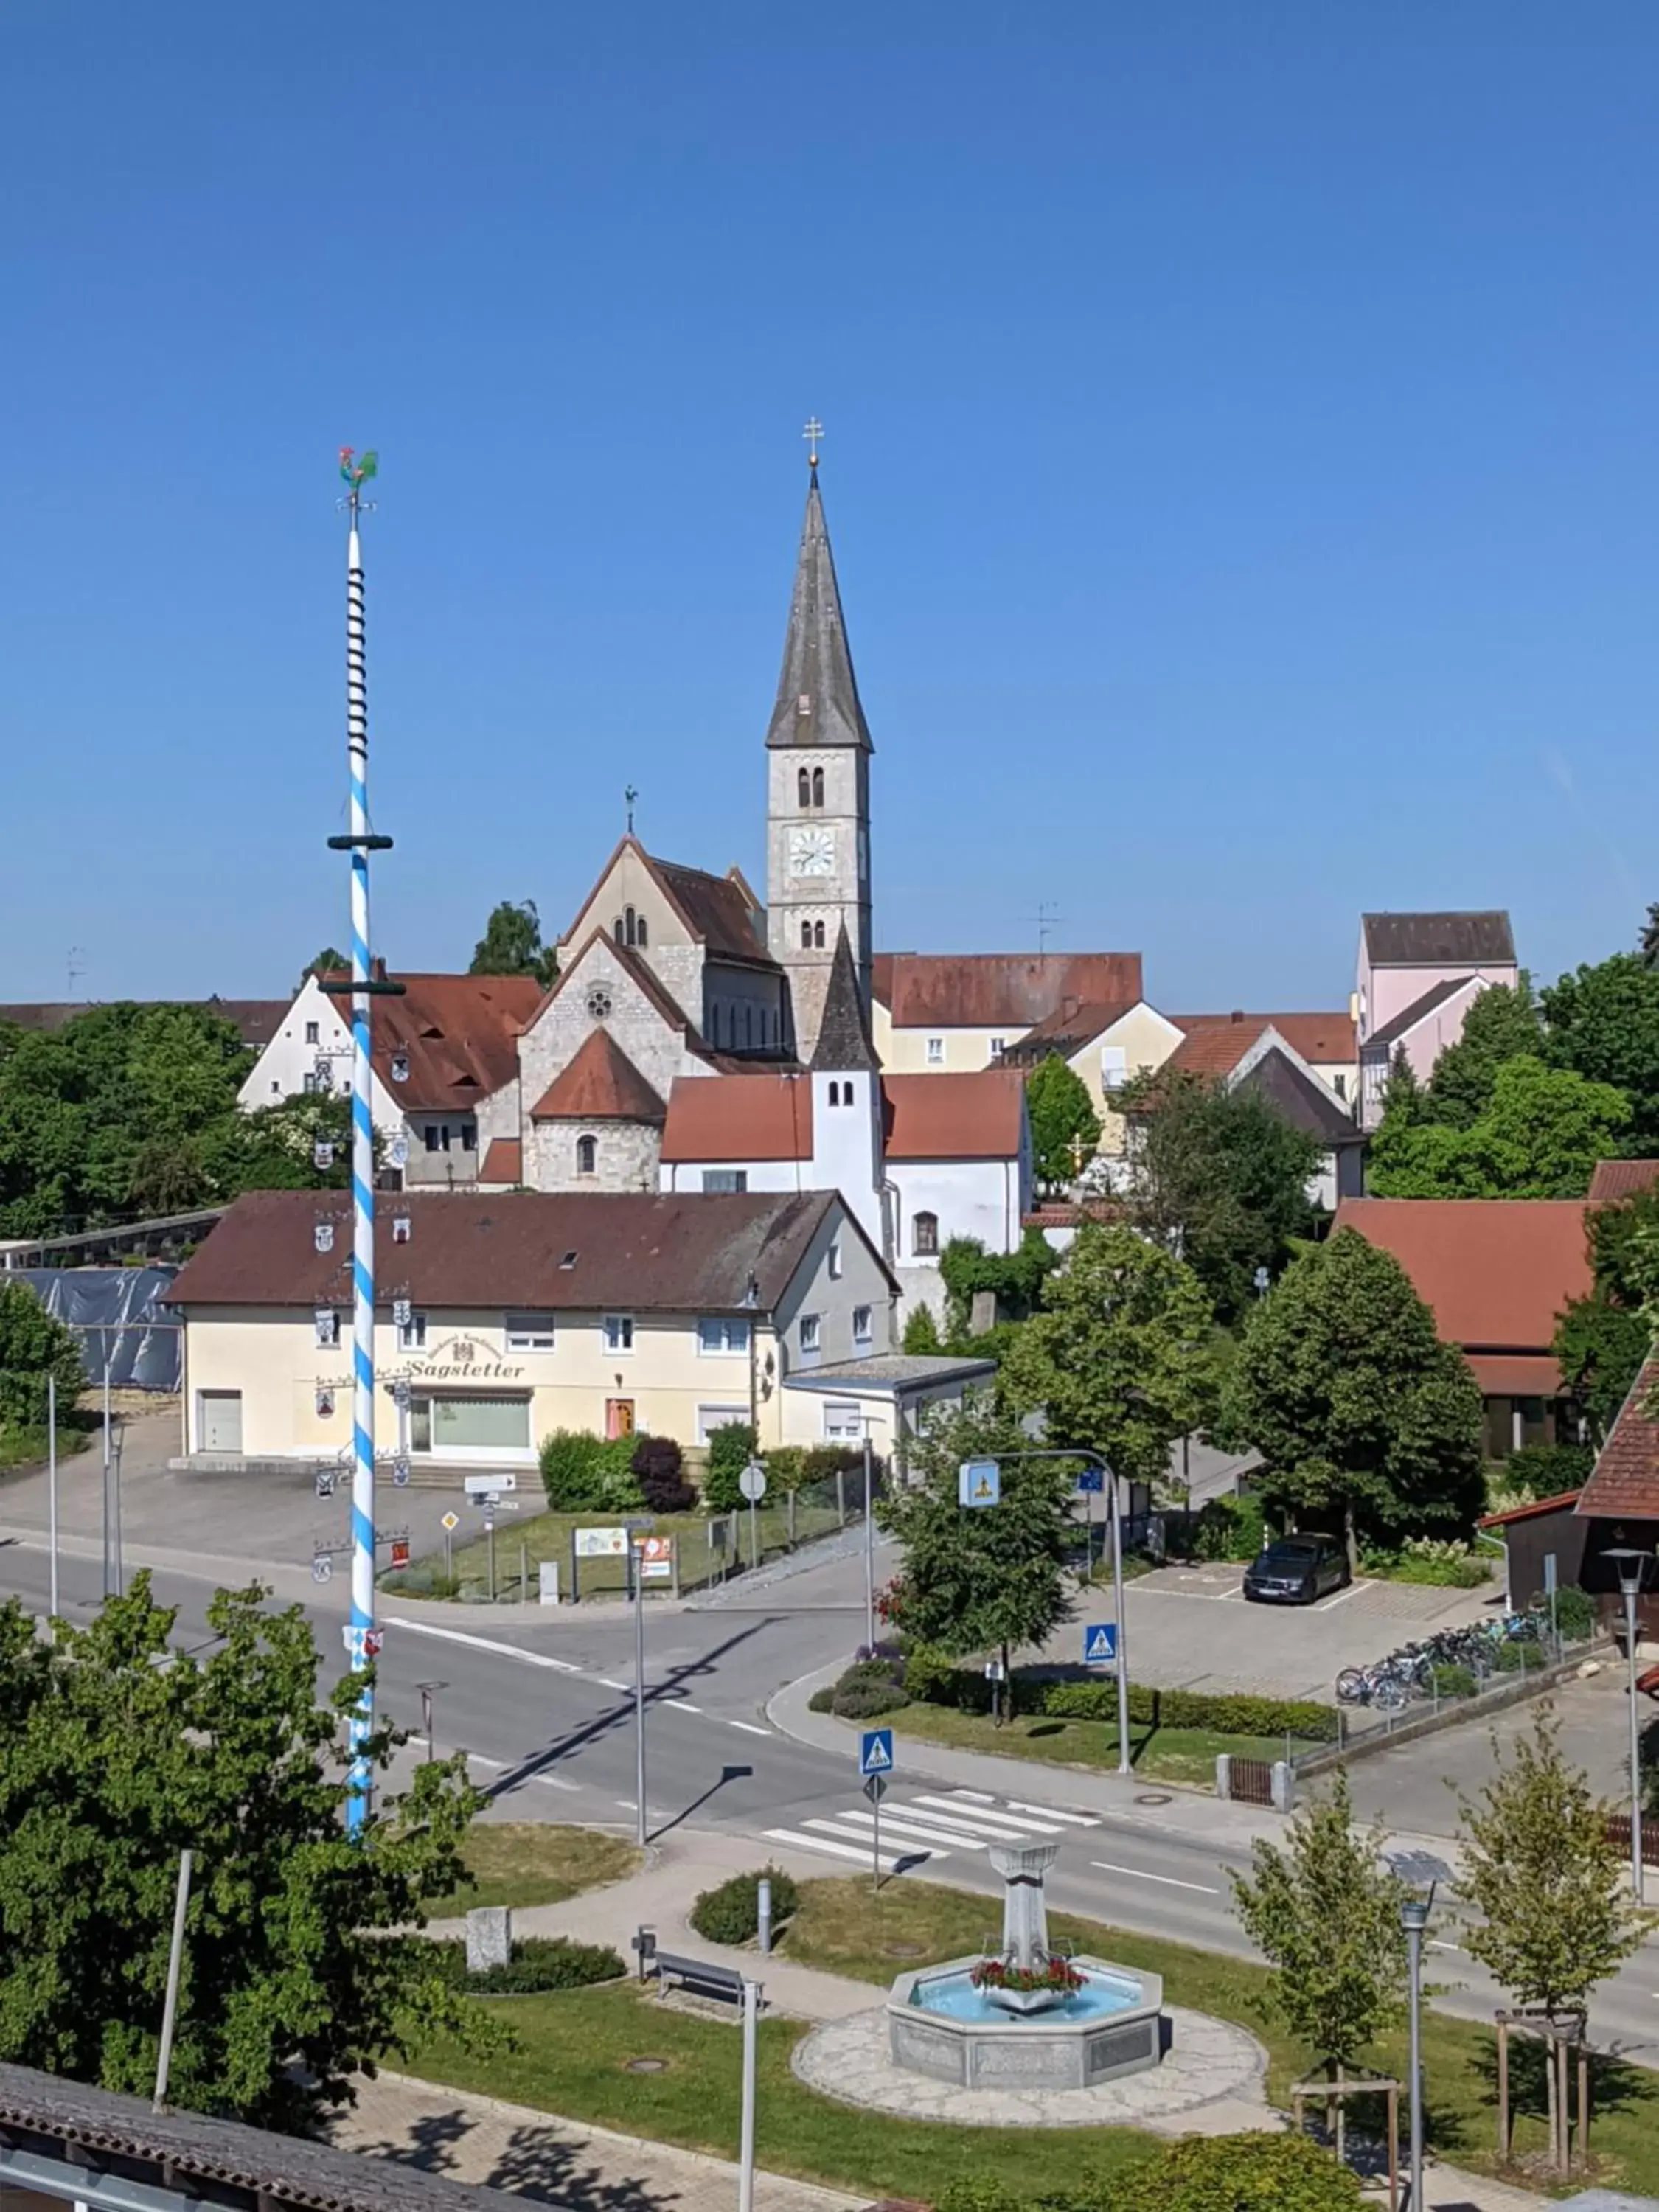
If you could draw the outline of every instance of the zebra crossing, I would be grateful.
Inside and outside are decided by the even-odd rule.
[[[942,1861],[955,1852],[983,1852],[994,1844],[1057,1840],[1101,1825],[1093,1816],[963,1790],[939,1792],[891,1793],[882,1801],[879,1817],[880,1865],[885,1872],[921,1860]],[[769,1839],[870,1867],[877,1827],[876,1814],[862,1802],[829,1816],[804,1818],[796,1827],[773,1827],[763,1832]]]

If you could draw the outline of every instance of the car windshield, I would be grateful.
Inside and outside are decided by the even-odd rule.
[[[1319,1547],[1316,1539],[1301,1539],[1275,1543],[1267,1554],[1266,1564],[1271,1566],[1303,1566],[1317,1558]]]

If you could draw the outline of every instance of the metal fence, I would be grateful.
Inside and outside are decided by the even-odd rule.
[[[1452,1711],[1468,1717],[1506,1705],[1559,1679],[1564,1670],[1584,1658],[1591,1644],[1570,1642],[1546,1632],[1539,1642],[1519,1640],[1495,1646],[1492,1665],[1480,1673],[1459,1665],[1427,1668],[1403,1703],[1384,1709],[1365,1704],[1337,1705],[1338,1735],[1334,1742],[1317,1745],[1288,1754],[1297,1771],[1316,1771],[1381,1746],[1404,1729],[1420,1731],[1425,1723]]]

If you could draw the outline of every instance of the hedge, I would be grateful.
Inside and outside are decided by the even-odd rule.
[[[738,1945],[753,1940],[758,1933],[758,1887],[763,1877],[770,1881],[773,1928],[776,1929],[794,1913],[799,1905],[799,1887],[792,1876],[770,1864],[753,1873],[738,1875],[698,1895],[689,1915],[690,1926],[708,1941],[727,1945]]]
[[[555,1511],[639,1510],[644,1499],[632,1463],[642,1439],[629,1436],[608,1441],[592,1432],[562,1429],[551,1432],[544,1441],[538,1458],[549,1507]]]
[[[1311,1701],[1153,1687],[1132,1682],[1129,1695],[1130,1719],[1133,1725],[1194,1729],[1234,1735],[1276,1738],[1287,1735],[1313,1741],[1336,1741],[1340,1725],[1335,1710]],[[1066,1679],[1030,1668],[1016,1668],[1012,1685],[1015,1715],[1115,1722],[1117,1711],[1117,1687],[1114,1679]],[[989,1711],[993,1686],[976,1670],[959,1665],[924,1647],[914,1647],[907,1654],[903,1686],[912,1699],[984,1713]]]
[[[626,1970],[622,1957],[610,1946],[584,1944],[564,1938],[531,1937],[513,1942],[509,1961],[476,1974],[467,1970],[465,1939],[440,1939],[430,1943],[441,1974],[447,1982],[477,1994],[527,1994],[583,1987],[621,1978]]]

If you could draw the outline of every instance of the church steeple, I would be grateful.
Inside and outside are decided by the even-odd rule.
[[[767,735],[767,746],[855,746],[866,752],[873,750],[857,688],[821,499],[815,449],[778,691]]]
[[[849,939],[844,924],[839,930],[832,958],[811,1065],[813,1073],[875,1072],[878,1065],[871,1039]]]

